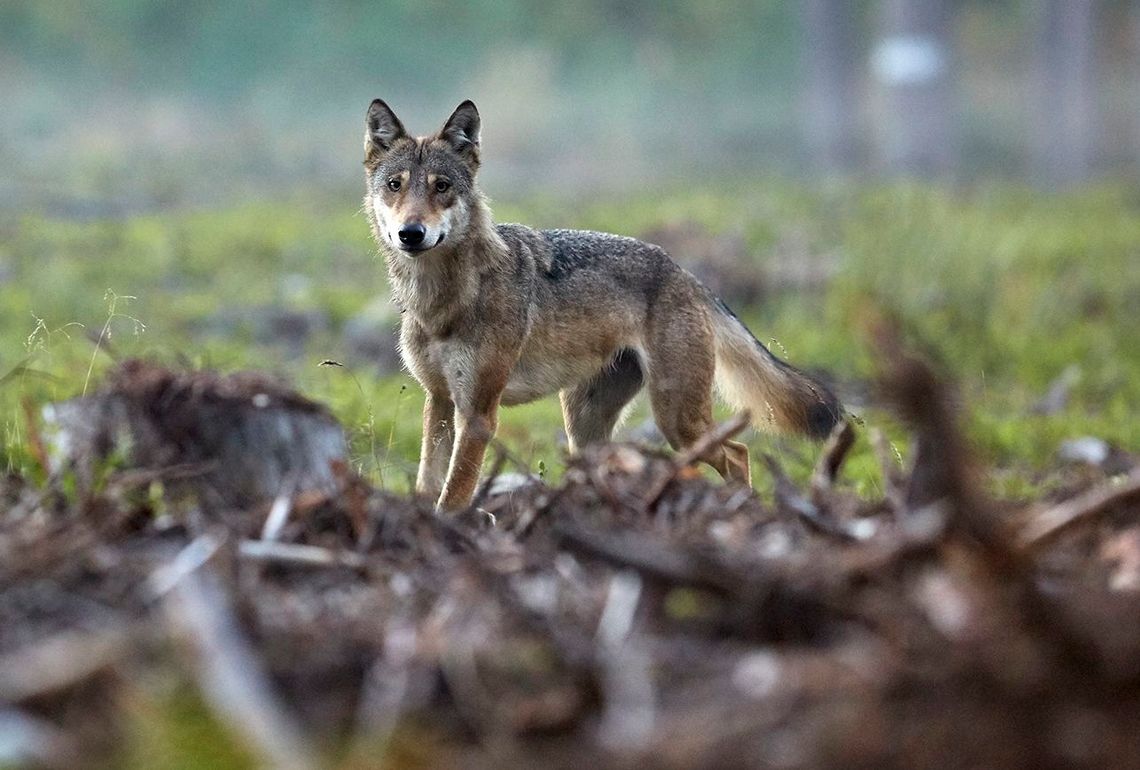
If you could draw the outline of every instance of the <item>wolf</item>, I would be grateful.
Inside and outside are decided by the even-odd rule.
[[[434,499],[439,510],[453,511],[470,505],[488,444],[496,432],[499,408],[559,393],[570,451],[609,439],[627,404],[646,387],[656,423],[674,450],[688,447],[712,427],[713,387],[732,406],[749,411],[755,426],[822,438],[844,417],[842,407],[828,388],[779,358],[758,341],[729,308],[657,246],[620,235],[563,229],[537,230],[518,224],[496,224],[475,179],[480,166],[480,117],[474,102],[462,101],[436,134],[412,137],[389,106],[378,98],[367,109],[364,146],[366,181],[364,209],[387,266],[393,298],[403,311],[399,341],[404,364],[425,391],[422,445],[415,490]],[[742,443],[727,441],[708,450],[701,459],[726,478],[750,483],[748,449]]]

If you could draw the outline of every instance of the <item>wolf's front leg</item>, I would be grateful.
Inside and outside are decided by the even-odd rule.
[[[454,434],[454,404],[449,396],[428,393],[424,403],[422,442],[416,485],[416,493],[436,500],[442,491],[448,470],[453,448]]]
[[[508,345],[492,345],[479,348],[455,351],[448,365],[447,375],[451,396],[455,406],[455,439],[448,475],[437,505],[439,510],[452,511],[463,508],[470,503],[478,480],[488,443],[495,436],[500,401],[509,378],[512,366],[518,355],[518,350]]]
[[[440,510],[451,511],[463,508],[470,503],[476,486],[488,443],[494,435],[497,428],[497,402],[494,408],[465,417],[459,409],[456,413],[456,435],[449,473],[437,506]]]

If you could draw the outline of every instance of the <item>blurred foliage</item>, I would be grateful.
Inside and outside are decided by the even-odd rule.
[[[228,725],[221,722],[202,700],[192,685],[184,681],[146,681],[147,686],[130,688],[130,696],[122,699],[127,719],[118,754],[107,768],[163,768],[167,770],[242,770],[259,767],[258,758],[245,746],[243,738]]]
[[[517,182],[532,178],[518,168],[550,167],[551,155],[577,167],[596,152],[611,157],[609,182],[652,162],[637,148],[643,144],[671,152],[699,130],[718,133],[725,147],[751,152],[760,163],[773,155],[755,152],[759,141],[787,151],[795,118],[797,46],[795,5],[774,0],[711,3],[586,2],[546,5],[500,0],[466,4],[400,0],[378,3],[344,0],[313,4],[271,0],[246,3],[109,1],[100,2],[12,0],[0,4],[0,87],[9,97],[0,119],[0,161],[11,173],[0,180],[0,208],[40,207],[55,211],[74,205],[100,213],[245,197],[253,190],[348,179],[359,166],[360,127],[366,103],[378,95],[390,100],[411,130],[425,133],[444,119],[448,107],[469,96],[478,102],[494,132],[487,154],[496,161],[489,172]]]
[[[358,166],[360,122],[366,103],[378,95],[390,101],[413,132],[429,132],[463,98],[475,98],[488,122],[488,175],[534,189],[556,175],[560,187],[576,193],[600,183],[617,190],[631,179],[668,179],[748,168],[799,174],[819,166],[806,141],[805,75],[811,51],[803,33],[801,4],[787,0],[727,0],[711,3],[598,0],[545,5],[508,0],[456,4],[433,0],[335,0],[312,4],[275,0],[248,2],[107,0],[103,2],[8,0],[0,5],[0,86],[7,98],[0,120],[0,162],[11,172],[0,180],[0,209],[35,204],[54,211],[76,200],[105,213],[114,201],[129,212],[185,202],[243,199],[249,191],[346,180]],[[1033,114],[1035,4],[1025,0],[959,0],[951,2],[961,176],[1025,174]],[[1128,135],[1135,111],[1129,21],[1125,0],[1100,5],[1104,40],[1099,81],[1109,173],[1124,173],[1135,159]],[[852,126],[862,167],[882,169],[883,84],[874,80],[869,65],[886,3],[854,0],[853,82],[858,109]]]
[[[287,80],[301,90],[319,85],[325,99],[363,79],[410,82],[435,94],[478,65],[477,57],[489,49],[538,46],[552,51],[559,66],[580,77],[609,72],[615,61],[627,61],[649,40],[663,58],[683,56],[685,66],[663,72],[683,90],[734,71],[741,84],[755,81],[754,63],[765,59],[778,77],[794,65],[791,47],[795,21],[794,4],[772,0],[730,0],[708,3],[585,0],[568,4],[538,5],[520,0],[491,0],[462,4],[430,0],[392,0],[384,3],[344,0],[307,4],[281,0],[235,3],[200,0],[169,1],[109,0],[95,4],[72,0],[49,3],[11,0],[0,6],[0,43],[26,61],[71,82],[94,83],[108,76],[122,86],[190,91],[222,99],[241,99],[270,80]]]

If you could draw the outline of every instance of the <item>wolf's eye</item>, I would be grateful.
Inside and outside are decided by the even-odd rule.
[[[397,178],[393,178],[388,180],[387,185],[388,189],[394,192],[401,190],[401,181]]]
[[[437,193],[443,193],[447,191],[451,187],[451,183],[445,180],[439,180],[435,182],[434,188]]]

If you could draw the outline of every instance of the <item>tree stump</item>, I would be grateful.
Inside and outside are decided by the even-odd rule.
[[[73,471],[82,488],[90,488],[110,467],[153,471],[173,496],[192,495],[203,508],[248,508],[281,495],[308,492],[335,494],[344,475],[347,449],[343,429],[327,409],[261,374],[245,372],[224,376],[209,372],[175,372],[151,363],[135,360],[120,364],[97,394],[48,405],[42,411],[52,473]]]

